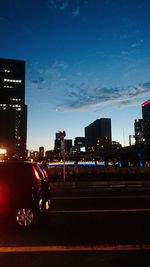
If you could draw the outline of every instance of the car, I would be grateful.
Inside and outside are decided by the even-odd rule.
[[[42,170],[37,163],[25,162],[21,162],[7,161],[5,162],[0,162],[0,217],[1,219],[10,217],[14,223],[20,227],[24,228],[28,228],[34,225],[39,221],[40,217],[46,214],[50,206],[50,189],[47,175],[45,170]]]

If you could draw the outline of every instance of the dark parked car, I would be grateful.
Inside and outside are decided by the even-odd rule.
[[[49,209],[50,199],[50,190],[47,177],[46,172],[41,169],[37,163],[25,162],[11,162],[0,162],[0,218],[10,216],[14,221],[18,225],[24,227],[29,227],[37,222],[39,218],[42,214],[46,214],[47,210]]]

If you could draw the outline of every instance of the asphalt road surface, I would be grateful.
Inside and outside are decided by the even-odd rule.
[[[52,185],[52,199],[51,208],[48,214],[47,220],[42,221],[35,227],[29,230],[25,231],[21,229],[17,229],[8,222],[1,223],[0,228],[0,267],[8,266],[35,266],[39,267],[50,266],[69,266],[73,267],[84,266],[88,267],[95,266],[109,267],[134,266],[149,266],[150,262],[150,205],[149,188],[137,185],[135,186],[126,187],[118,184],[109,186],[107,184],[107,189],[102,186],[78,186],[73,184],[64,186]]]

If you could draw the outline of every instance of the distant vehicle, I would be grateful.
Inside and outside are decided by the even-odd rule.
[[[45,214],[49,208],[50,202],[50,190],[48,182],[48,178],[46,172],[39,167],[37,163],[25,162],[12,162],[6,161],[8,162],[0,162],[0,220],[4,217],[10,216],[17,225],[23,228],[27,228],[35,224],[38,220],[41,215]]]

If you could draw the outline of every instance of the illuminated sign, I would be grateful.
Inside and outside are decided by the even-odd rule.
[[[142,104],[142,107],[149,105],[150,105],[150,100],[148,100]]]

